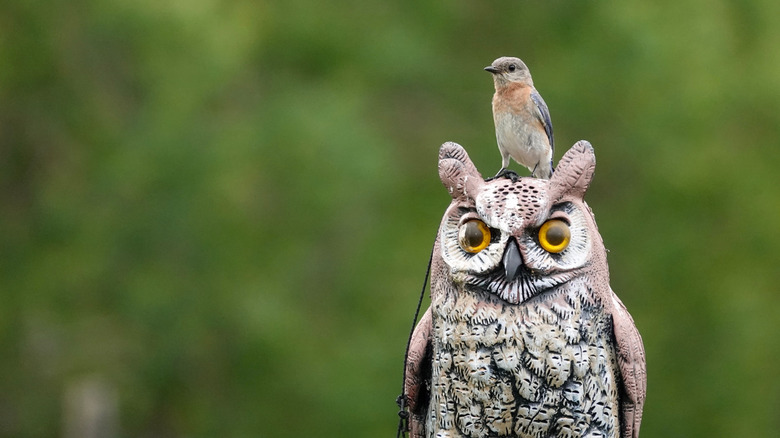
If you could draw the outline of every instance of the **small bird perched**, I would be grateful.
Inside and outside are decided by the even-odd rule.
[[[507,175],[510,156],[516,161],[531,170],[532,176],[544,179],[549,179],[553,171],[552,161],[554,146],[552,125],[548,108],[545,102],[534,86],[530,71],[523,61],[514,57],[500,57],[484,69],[493,75],[495,90],[492,102],[492,106],[498,146],[502,156],[502,167],[495,177]]]

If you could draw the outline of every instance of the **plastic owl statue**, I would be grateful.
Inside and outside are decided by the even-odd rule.
[[[407,357],[404,389],[411,437],[559,437],[638,437],[646,388],[645,358],[642,340],[626,308],[610,288],[606,253],[591,210],[583,199],[595,169],[595,155],[589,142],[579,141],[563,157],[549,180],[530,178],[484,180],[460,145],[445,142],[439,153],[439,176],[453,199],[442,220],[432,256],[431,275],[431,305],[413,332]]]

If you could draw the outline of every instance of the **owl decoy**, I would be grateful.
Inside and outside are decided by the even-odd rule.
[[[643,342],[630,314],[610,287],[606,253],[592,213],[583,198],[594,173],[595,155],[589,142],[579,141],[563,157],[549,180],[530,178],[484,180],[460,145],[445,142],[439,153],[439,176],[453,199],[443,217],[434,248],[431,270],[431,303],[413,332],[406,363],[405,394],[412,438],[506,437],[541,438],[612,437],[637,438],[646,391],[646,369]]]

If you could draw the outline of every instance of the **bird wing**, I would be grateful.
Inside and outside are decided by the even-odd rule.
[[[614,304],[612,315],[615,338],[617,343],[618,363],[620,369],[622,381],[621,410],[623,437],[634,438],[638,437],[646,391],[646,365],[644,348],[641,337],[634,323],[633,319],[619,298],[612,292]]]
[[[554,156],[554,148],[553,129],[549,110],[541,95],[534,89],[531,92],[530,96],[534,103],[538,112],[537,115],[542,123],[549,141]]]
[[[413,333],[406,362],[406,373],[404,379],[406,402],[409,408],[410,438],[422,438],[424,434],[424,420],[427,412],[430,395],[430,384],[432,368],[432,345],[431,341],[432,327],[431,310],[430,306],[420,320]]]

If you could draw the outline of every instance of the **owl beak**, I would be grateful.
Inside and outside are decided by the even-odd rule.
[[[503,262],[505,273],[505,279],[507,283],[510,283],[516,279],[520,273],[524,263],[523,259],[516,241],[515,239],[509,239],[503,258]]]

